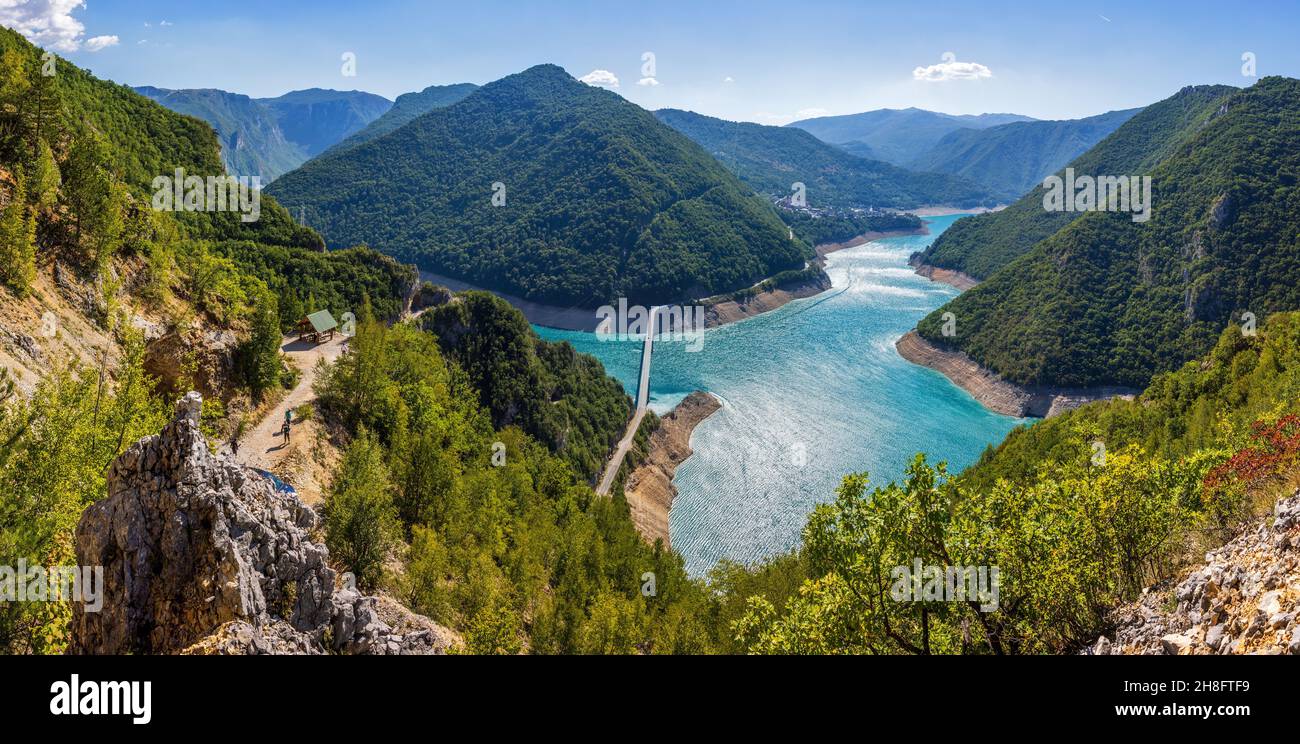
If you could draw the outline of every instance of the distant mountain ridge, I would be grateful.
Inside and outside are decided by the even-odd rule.
[[[947,134],[930,150],[907,165],[910,169],[960,175],[984,186],[1004,200],[1016,199],[1040,184],[1045,177],[1057,171],[1089,149],[1139,112],[1139,107],[1075,120],[1015,122],[982,129],[962,128]]]
[[[803,129],[829,144],[865,143],[876,158],[905,167],[935,146],[944,136],[958,129],[983,129],[1008,123],[1034,121],[1032,117],[1015,114],[993,113],[974,115],[954,115],[928,111],[916,108],[901,109],[883,109],[855,114],[821,117],[793,122],[786,126]]]
[[[288,140],[300,146],[307,157],[313,157],[382,116],[394,106],[392,101],[377,95],[361,91],[339,91],[315,88],[290,92],[278,97],[255,99],[276,113],[278,124]]]
[[[389,110],[381,116],[369,123],[366,127],[334,145],[332,149],[349,147],[367,142],[397,129],[424,114],[435,109],[451,105],[461,100],[478,89],[477,85],[470,83],[447,85],[435,85],[418,92],[408,93],[398,96]]]
[[[214,89],[166,89],[142,85],[134,90],[174,111],[206,121],[216,131],[222,147],[222,159],[228,172],[236,175],[259,176],[266,183],[297,167],[339,140],[357,131],[386,112],[393,105],[382,97],[358,91],[334,91],[319,89],[296,91],[274,98],[253,99],[245,95]]]
[[[305,216],[334,245],[366,244],[435,272],[535,301],[558,305],[595,307],[620,296],[641,304],[704,296],[744,288],[784,270],[803,268],[812,248],[791,237],[770,203],[750,190],[695,143],[615,93],[581,83],[555,65],[541,65],[483,86],[456,104],[430,112],[372,141],[324,154],[274,183],[268,191]]]
[[[664,109],[654,113],[657,118],[695,141],[752,188],[771,197],[790,196],[793,182],[805,183],[808,206],[914,208],[926,205],[943,204],[966,207],[991,205],[995,202],[988,191],[961,177],[936,173],[917,173],[885,162],[860,158],[821,141],[807,132],[797,129],[723,120],[687,111]]]

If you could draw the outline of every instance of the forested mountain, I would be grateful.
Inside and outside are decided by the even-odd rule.
[[[947,134],[928,152],[908,164],[910,169],[960,175],[987,188],[1005,202],[1015,200],[1041,183],[1045,177],[1059,170],[1107,136],[1141,110],[1129,109],[1076,120],[1015,122],[982,129],[962,128]]]
[[[231,213],[156,211],[150,208],[152,178],[182,167],[195,176],[221,174],[218,143],[211,128],[59,60],[55,76],[42,76],[40,51],[9,30],[0,30],[0,309],[7,316],[30,305],[40,309],[88,276],[104,294],[92,300],[110,342],[122,344],[121,364],[96,368],[47,356],[47,375],[29,392],[16,391],[6,369],[0,371],[0,565],[73,562],[74,529],[86,507],[105,497],[107,464],[167,422],[172,395],[142,367],[149,343],[133,323],[139,313],[166,327],[190,327],[241,338],[236,364],[248,388],[269,391],[282,384],[280,318],[297,319],[279,306],[294,297],[299,309],[358,310],[357,333],[342,360],[321,373],[315,414],[331,428],[313,447],[343,447],[319,514],[333,564],[461,632],[468,650],[481,653],[659,653],[708,651],[715,643],[705,587],[687,577],[680,557],[640,539],[621,498],[596,498],[589,486],[625,423],[632,402],[596,359],[538,339],[520,313],[491,295],[470,293],[428,314],[429,333],[407,323],[388,327],[414,277],[411,268],[362,248],[324,254],[318,234],[294,224],[273,198],[263,196],[260,221],[245,224]],[[68,645],[68,603],[0,603],[0,653],[62,653]],[[236,428],[235,396],[204,399],[201,425],[215,451]],[[656,574],[658,596],[640,593],[645,570]],[[401,568],[393,574],[387,551],[399,545]]]
[[[470,292],[423,319],[431,333],[406,323],[389,328],[362,318],[348,353],[328,371],[319,389],[323,416],[355,434],[341,461],[323,509],[326,542],[334,561],[366,587],[385,587],[410,608],[462,633],[467,652],[482,654],[633,654],[706,653],[728,632],[713,623],[707,588],[687,576],[681,557],[660,545],[648,545],[635,530],[623,496],[597,497],[589,484],[623,425],[632,401],[594,358],[575,353],[571,345],[540,342],[517,310],[490,294]],[[657,591],[642,593],[642,575],[652,571]]]
[[[364,128],[333,146],[335,148],[343,148],[366,142],[395,130],[416,118],[435,109],[451,105],[461,100],[479,87],[469,83],[431,86],[421,91],[399,95],[389,110]]]
[[[220,140],[222,158],[229,173],[241,176],[261,175],[264,184],[293,169],[343,138],[357,131],[386,112],[392,104],[381,97],[356,91],[346,92],[315,89],[293,92],[277,98],[253,99],[244,95],[211,89],[172,90],[143,86],[135,90],[174,111],[201,119],[214,127]]]
[[[1018,121],[1032,121],[1031,117],[1008,114],[953,115],[912,108],[904,109],[884,109],[849,115],[822,117],[798,121],[786,126],[806,130],[823,141],[831,144],[864,143],[870,148],[875,157],[905,167],[936,145],[946,135],[960,128],[981,129]]]
[[[805,183],[808,206],[916,208],[925,205],[945,204],[965,207],[992,204],[993,200],[984,189],[962,178],[944,174],[914,172],[884,162],[864,159],[821,141],[804,130],[723,120],[681,110],[665,109],[654,113],[660,120],[694,140],[757,192],[776,197],[790,196],[793,182]]]
[[[1239,89],[1228,86],[1197,86],[1185,88],[1169,98],[1146,107],[1091,149],[1070,163],[1077,175],[1129,175],[1149,173],[1159,162],[1194,136],[1228,96]],[[1079,213],[1062,211],[1050,212],[1043,209],[1043,190],[1040,184],[1002,211],[963,219],[956,222],[920,256],[921,261],[934,266],[961,271],[978,279],[983,279],[1079,217]]]
[[[709,295],[745,287],[782,270],[801,267],[811,248],[791,238],[770,203],[752,192],[698,146],[615,93],[579,83],[557,66],[542,65],[484,86],[456,104],[429,113],[376,140],[322,156],[273,184],[268,191],[305,216],[334,244],[365,243],[391,255],[480,286],[554,304],[598,305],[621,295],[642,303]]]
[[[237,318],[265,284],[276,291],[277,304],[312,298],[337,313],[359,306],[367,291],[381,317],[394,317],[412,280],[410,269],[368,250],[323,253],[320,235],[295,223],[275,199],[262,195],[258,220],[244,223],[234,211],[158,211],[150,208],[155,176],[171,176],[178,167],[195,176],[222,174],[221,146],[211,127],[191,117],[178,115],[127,88],[103,81],[60,59],[54,76],[41,75],[40,51],[14,32],[0,29],[0,50],[6,60],[0,151],[0,164],[33,200],[28,211],[37,231],[33,253],[44,263],[62,263],[74,271],[105,271],[114,257],[125,255],[151,262],[162,297],[174,289],[203,307]],[[182,286],[186,279],[200,281],[197,287]],[[182,285],[166,287],[174,279]]]
[[[1083,214],[979,285],[921,321],[918,331],[935,344],[964,350],[976,361],[1017,383],[1081,386],[1112,384],[1144,387],[1155,373],[1171,370],[1209,350],[1223,328],[1250,313],[1257,318],[1300,307],[1300,188],[1300,80],[1272,76],[1223,99],[1152,171],[1154,208],[1149,222],[1135,222],[1127,212],[1092,212]],[[957,318],[956,337],[942,336],[942,314],[951,311]],[[1102,145],[1126,141],[1120,135],[1137,117]]]

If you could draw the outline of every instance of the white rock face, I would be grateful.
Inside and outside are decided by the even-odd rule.
[[[1300,516],[1300,492],[1277,503],[1272,517],[1250,527],[1221,548],[1205,554],[1206,565],[1192,570],[1175,586],[1156,587],[1146,593],[1141,601],[1117,609],[1112,616],[1117,628],[1110,639],[1102,637],[1087,650],[1092,653],[1160,654],[1300,654]],[[1172,612],[1164,611],[1162,604],[1171,594],[1177,605]]]
[[[108,496],[85,510],[77,527],[75,547],[79,565],[104,567],[105,582],[103,611],[89,612],[74,604],[70,652],[93,654],[152,653],[370,653],[424,654],[445,652],[455,635],[423,618],[401,624],[415,629],[403,634],[395,633],[376,613],[376,599],[339,586],[324,545],[310,539],[317,522],[316,514],[294,496],[278,492],[264,477],[210,452],[198,424],[203,399],[191,392],[177,402],[175,419],[158,434],[135,443],[112,464],[108,479]]]

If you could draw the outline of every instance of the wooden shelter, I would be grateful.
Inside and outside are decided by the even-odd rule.
[[[300,340],[307,340],[319,344],[333,339],[335,332],[338,328],[338,324],[327,310],[321,310],[305,317],[298,322],[297,331]]]

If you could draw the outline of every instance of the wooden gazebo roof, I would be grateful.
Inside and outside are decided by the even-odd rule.
[[[299,322],[299,326],[310,326],[315,333],[322,333],[334,330],[339,326],[328,310],[321,310],[307,316]]]

